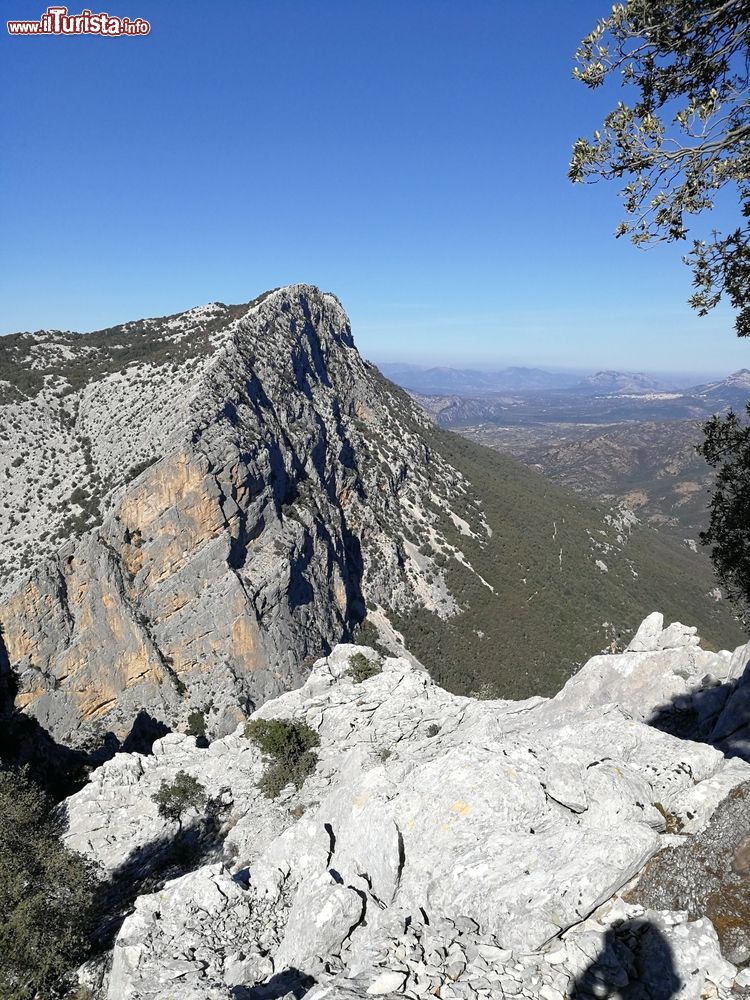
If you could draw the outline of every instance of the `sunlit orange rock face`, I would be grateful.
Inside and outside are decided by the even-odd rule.
[[[16,705],[49,723],[63,692],[75,719],[85,723],[106,717],[127,694],[142,706],[179,714],[186,691],[194,676],[227,667],[243,677],[269,664],[258,623],[240,579],[228,565],[233,529],[222,508],[222,490],[201,457],[179,452],[148,469],[117,506],[98,537],[83,540],[69,557],[58,560],[55,573],[39,574],[10,598],[3,610],[5,644],[9,658],[21,678]],[[118,725],[118,736],[127,725],[127,719]]]

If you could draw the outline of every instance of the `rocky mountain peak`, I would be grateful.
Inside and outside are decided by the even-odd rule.
[[[582,384],[592,386],[610,392],[646,391],[660,388],[660,383],[652,377],[642,373],[621,372],[613,370],[602,370],[584,379]]]
[[[727,384],[735,386],[750,387],[750,370],[743,368],[731,374],[726,380]]]
[[[441,568],[417,549],[436,537],[435,518],[420,498],[449,511],[451,497],[469,492],[461,474],[428,450],[419,435],[426,418],[358,356],[346,315],[335,297],[305,284],[270,292],[244,307],[205,306],[164,320],[141,321],[101,334],[43,340],[46,352],[66,352],[67,362],[52,375],[50,358],[25,353],[21,336],[6,349],[25,399],[4,404],[8,416],[3,461],[9,499],[2,556],[7,599],[0,611],[8,657],[19,679],[18,704],[65,741],[91,735],[104,719],[124,736],[138,705],[174,722],[175,715],[211,704],[220,730],[256,702],[299,681],[301,663],[347,634],[364,617],[364,578],[372,604],[404,609],[414,603],[448,616],[456,610]],[[477,538],[487,532],[479,506],[464,529]]]

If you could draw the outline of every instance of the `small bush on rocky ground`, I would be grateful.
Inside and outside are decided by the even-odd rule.
[[[193,736],[200,739],[205,739],[206,735],[206,724],[205,713],[201,710],[197,710],[190,713],[187,720],[187,727],[186,731],[187,735]]]
[[[163,780],[158,791],[152,796],[152,800],[157,804],[159,814],[162,818],[177,822],[181,828],[184,813],[193,808],[199,812],[205,808],[208,802],[208,798],[205,789],[197,779],[184,771],[179,771],[171,784]]]
[[[380,634],[376,626],[366,617],[359,625],[356,630],[355,637],[356,642],[360,645],[368,646],[376,650],[381,656],[386,657],[392,654],[383,645],[380,640]]]
[[[94,1000],[94,995],[89,987],[84,984],[79,984],[74,990],[65,1000]]]
[[[59,824],[50,811],[48,800],[41,789],[32,783],[23,771],[2,768],[0,772],[0,995],[6,1000],[30,1000],[34,997],[54,998],[61,995],[69,984],[68,978],[70,971],[85,960],[95,919],[95,903],[98,881],[94,868],[86,859],[64,847],[59,837]]]
[[[382,671],[382,662],[370,659],[362,653],[355,653],[350,660],[350,664],[347,674],[353,679],[355,683],[360,683],[376,675]]]
[[[268,798],[275,798],[290,782],[300,789],[305,780],[314,769],[318,759],[312,748],[319,745],[319,735],[303,722],[278,719],[268,720],[258,719],[249,721],[245,728],[245,737],[255,743],[261,751],[272,759],[261,781],[260,786]]]

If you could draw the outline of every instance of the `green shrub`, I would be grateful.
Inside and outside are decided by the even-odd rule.
[[[383,645],[380,640],[380,635],[376,626],[366,617],[359,625],[356,630],[355,636],[357,644],[371,647],[377,652],[384,657],[391,655],[389,651]]]
[[[318,758],[311,748],[319,746],[319,735],[303,722],[280,719],[265,720],[257,719],[247,723],[244,733],[245,737],[255,743],[263,753],[272,758],[260,783],[261,788],[267,797],[275,799],[290,782],[300,789],[306,778],[314,771]]]
[[[205,738],[206,734],[206,726],[205,713],[201,710],[197,710],[189,714],[187,722],[187,734],[196,737],[201,737]]]
[[[162,818],[177,822],[181,828],[184,813],[191,808],[201,811],[207,805],[208,799],[205,789],[197,779],[184,771],[179,771],[171,784],[163,780],[158,791],[152,796],[152,800],[157,804],[159,814]]]
[[[355,683],[361,683],[378,674],[382,671],[382,663],[369,658],[362,653],[355,653],[350,660],[350,664],[347,674],[353,679]]]
[[[29,780],[25,772],[2,768],[0,772],[0,995],[6,1000],[28,1000],[37,996],[46,998],[58,995],[67,984],[68,973],[87,958],[89,937],[95,921],[95,898],[99,883],[93,865],[78,854],[65,848],[59,838],[59,825],[52,814],[44,793]]]
[[[89,987],[84,984],[79,984],[71,994],[67,995],[66,1000],[94,1000],[94,995]]]

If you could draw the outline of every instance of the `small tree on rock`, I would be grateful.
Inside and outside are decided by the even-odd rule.
[[[179,771],[172,782],[163,781],[158,791],[152,796],[152,800],[157,804],[159,816],[169,821],[176,821],[181,828],[184,814],[192,808],[199,812],[206,808],[208,798],[205,789],[195,777],[184,771]]]
[[[275,799],[288,784],[294,784],[298,789],[314,770],[318,759],[313,750],[320,742],[318,734],[303,722],[283,719],[256,719],[248,722],[245,728],[245,737],[255,743],[271,760],[259,785],[267,797]]]

